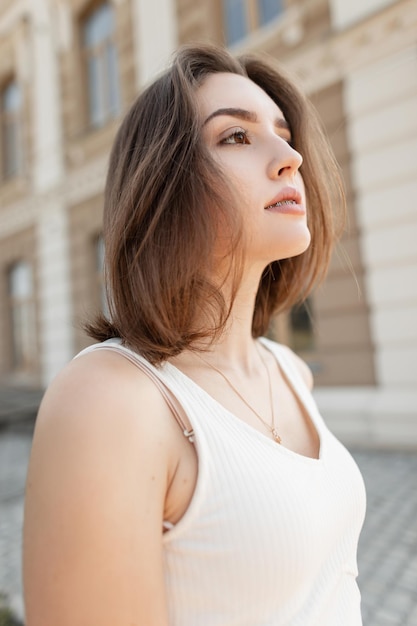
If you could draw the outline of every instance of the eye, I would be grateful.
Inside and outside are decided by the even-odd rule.
[[[250,144],[247,133],[244,129],[236,129],[230,134],[226,137],[221,140],[220,144],[230,144],[234,145],[239,144]]]
[[[293,141],[292,136],[288,134],[289,135],[277,135],[292,147],[294,147],[293,145]]]

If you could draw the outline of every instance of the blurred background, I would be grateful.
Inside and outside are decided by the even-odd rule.
[[[406,624],[417,626],[417,575],[417,384],[417,0],[0,0],[0,605],[12,606],[15,614],[22,617],[20,578],[20,534],[24,480],[34,418],[44,388],[61,368],[89,341],[80,327],[87,316],[105,306],[102,278],[103,250],[101,227],[104,184],[110,146],[123,115],[142,88],[167,66],[173,50],[183,42],[209,41],[226,45],[235,53],[254,51],[276,58],[311,98],[320,115],[343,172],[350,216],[342,241],[334,255],[327,280],[304,305],[275,320],[270,334],[293,347],[311,366],[316,380],[316,399],[329,426],[355,454],[371,487],[368,528],[379,526],[378,536],[366,531],[361,555],[388,553],[380,534],[390,525],[381,523],[381,506],[385,505],[398,512],[401,503],[409,507],[393,536],[395,545],[406,536],[402,558],[414,559],[400,604],[408,611],[376,617],[389,584],[369,578],[368,624]],[[401,487],[406,489],[404,498],[396,500]]]

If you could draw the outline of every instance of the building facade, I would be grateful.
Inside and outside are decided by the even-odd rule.
[[[304,306],[276,319],[270,333],[293,346],[309,363],[315,375],[317,400],[327,421],[347,443],[417,447],[417,247],[417,59],[417,0],[268,0],[3,0],[0,6],[0,385],[44,386],[71,357],[89,342],[81,326],[103,304],[101,223],[104,184],[110,146],[122,116],[141,89],[167,64],[174,49],[183,42],[209,41],[228,45],[234,53],[256,51],[276,58],[311,97],[321,117],[343,172],[349,211],[348,227],[333,257],[328,278]]]

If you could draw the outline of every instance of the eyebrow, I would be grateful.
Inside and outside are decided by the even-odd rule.
[[[240,108],[227,107],[225,108],[220,108],[216,110],[208,116],[204,122],[203,127],[211,120],[216,117],[221,116],[228,116],[235,117],[244,121],[247,121],[255,124],[258,120],[256,113]],[[287,121],[283,118],[275,118],[274,124],[277,128],[284,129],[290,131],[290,127]]]

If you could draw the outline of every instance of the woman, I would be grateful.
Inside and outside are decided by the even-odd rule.
[[[105,195],[104,235],[111,317],[90,324],[89,333],[100,342],[74,359],[49,387],[39,412],[28,478],[24,538],[24,578],[27,626],[204,626],[357,626],[361,623],[356,564],[357,542],[364,515],[364,490],[360,473],[346,449],[328,432],[311,398],[311,371],[287,348],[262,338],[273,312],[286,309],[306,296],[325,271],[335,234],[333,208],[342,202],[336,166],[311,109],[290,81],[264,61],[249,57],[235,60],[224,50],[202,46],[181,48],[170,69],[137,99],[123,122],[112,151]]]

